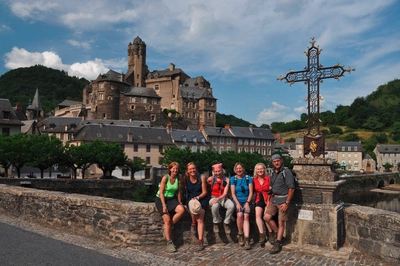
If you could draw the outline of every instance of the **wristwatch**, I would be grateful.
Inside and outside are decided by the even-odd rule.
[[[287,201],[286,200],[285,204],[288,205],[291,203]]]

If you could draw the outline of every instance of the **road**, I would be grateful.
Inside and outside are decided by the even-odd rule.
[[[31,265],[38,266],[42,265],[73,266],[71,265],[92,266],[111,265],[126,266],[139,265],[128,261],[107,255],[82,247],[67,243],[47,237],[13,226],[0,222],[0,265],[4,266],[13,265]]]

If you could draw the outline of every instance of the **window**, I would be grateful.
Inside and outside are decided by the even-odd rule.
[[[197,146],[192,146],[192,152],[197,152]]]
[[[348,154],[348,157],[351,158],[351,154]]]
[[[153,109],[153,107],[151,106],[149,106],[149,111],[152,111]]]
[[[354,147],[354,151],[357,151],[357,147]]]
[[[131,105],[131,110],[134,110],[135,109],[135,105]]]
[[[267,150],[267,155],[271,155],[271,149],[269,147]]]
[[[250,150],[251,153],[254,153],[254,147],[251,147]]]
[[[342,151],[345,151],[345,147],[342,147]]]
[[[254,145],[254,140],[252,140],[254,139],[250,140],[250,145]]]
[[[260,154],[265,155],[266,155],[266,150],[264,149],[262,149],[262,153]]]
[[[260,140],[257,140],[256,143],[257,146],[260,146]]]
[[[100,88],[104,88],[104,83],[101,83],[100,86]]]
[[[357,158],[358,156],[358,154],[354,154],[354,157]]]
[[[159,90],[159,84],[156,84],[155,86],[155,90]]]
[[[99,93],[99,100],[104,100],[104,94],[103,93]]]
[[[212,143],[215,144],[217,143],[217,137],[212,137]]]
[[[2,134],[6,135],[7,136],[11,135],[10,134],[10,128],[7,128],[3,127],[2,130]]]
[[[142,103],[147,103],[147,98],[143,97],[142,98]]]
[[[121,169],[122,171],[122,176],[129,176],[129,170],[126,168]]]
[[[220,147],[220,152],[221,154],[224,150],[224,147]]]
[[[150,152],[151,150],[151,145],[146,145],[146,152]]]
[[[351,151],[351,147],[348,147],[348,151]]]
[[[226,140],[226,142],[229,146],[231,143],[231,139],[229,136]]]
[[[150,164],[150,157],[146,157],[146,164]]]
[[[208,114],[208,118],[212,118],[212,113],[210,111]]]
[[[157,104],[157,99],[155,98],[152,99],[152,104]]]
[[[244,139],[244,145],[248,145],[248,139]]]
[[[246,152],[248,152],[248,147],[245,147],[244,150]]]
[[[212,150],[213,152],[217,152],[217,148],[214,146],[213,145]]]
[[[220,144],[224,144],[224,138],[222,137],[220,137]]]
[[[134,152],[138,152],[138,145],[136,143],[134,146]]]
[[[193,103],[193,108],[196,108],[196,103]]]
[[[205,150],[205,146],[201,146],[200,149],[203,153]]]
[[[156,121],[156,116],[155,115],[151,115],[151,121]]]
[[[163,152],[163,145],[159,145],[159,151],[160,153]]]
[[[238,139],[238,145],[242,145],[243,142],[242,139]]]
[[[3,119],[9,119],[10,117],[10,112],[6,111],[3,111]]]

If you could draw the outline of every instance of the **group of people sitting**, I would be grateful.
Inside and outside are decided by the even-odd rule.
[[[273,254],[280,252],[282,248],[282,240],[288,215],[289,206],[294,194],[295,186],[294,178],[291,171],[284,167],[282,159],[279,154],[274,154],[271,159],[274,169],[271,176],[267,175],[266,166],[262,163],[255,164],[253,176],[246,175],[244,165],[239,162],[235,164],[234,169],[235,175],[229,178],[225,177],[225,172],[221,163],[212,165],[212,175],[206,179],[205,176],[199,174],[194,163],[188,163],[186,170],[185,177],[181,177],[179,173],[179,164],[175,162],[170,163],[167,174],[162,177],[158,191],[156,195],[155,204],[164,222],[163,234],[167,242],[167,250],[172,253],[177,251],[172,239],[172,228],[182,217],[186,211],[182,201],[186,202],[192,221],[190,231],[198,236],[198,251],[204,250],[203,238],[205,225],[204,218],[207,208],[211,208],[214,233],[219,233],[222,224],[226,235],[231,234],[230,224],[234,219],[234,213],[236,213],[236,224],[238,233],[237,237],[239,245],[248,250],[252,248],[250,242],[250,216],[251,210],[255,209],[255,221],[259,234],[259,244],[263,247],[268,240],[272,246],[269,252]],[[220,207],[227,210],[223,220],[220,214]],[[273,219],[276,214],[278,223]]]

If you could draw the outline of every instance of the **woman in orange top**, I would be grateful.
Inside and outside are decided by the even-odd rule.
[[[255,165],[253,179],[255,194],[255,206],[256,222],[259,232],[259,244],[263,247],[268,240],[268,236],[264,230],[264,223],[266,226],[268,231],[272,234],[272,230],[270,229],[268,224],[264,222],[263,218],[263,214],[266,207],[269,203],[269,197],[268,192],[270,189],[270,177],[266,173],[266,167],[263,163],[259,163]]]

